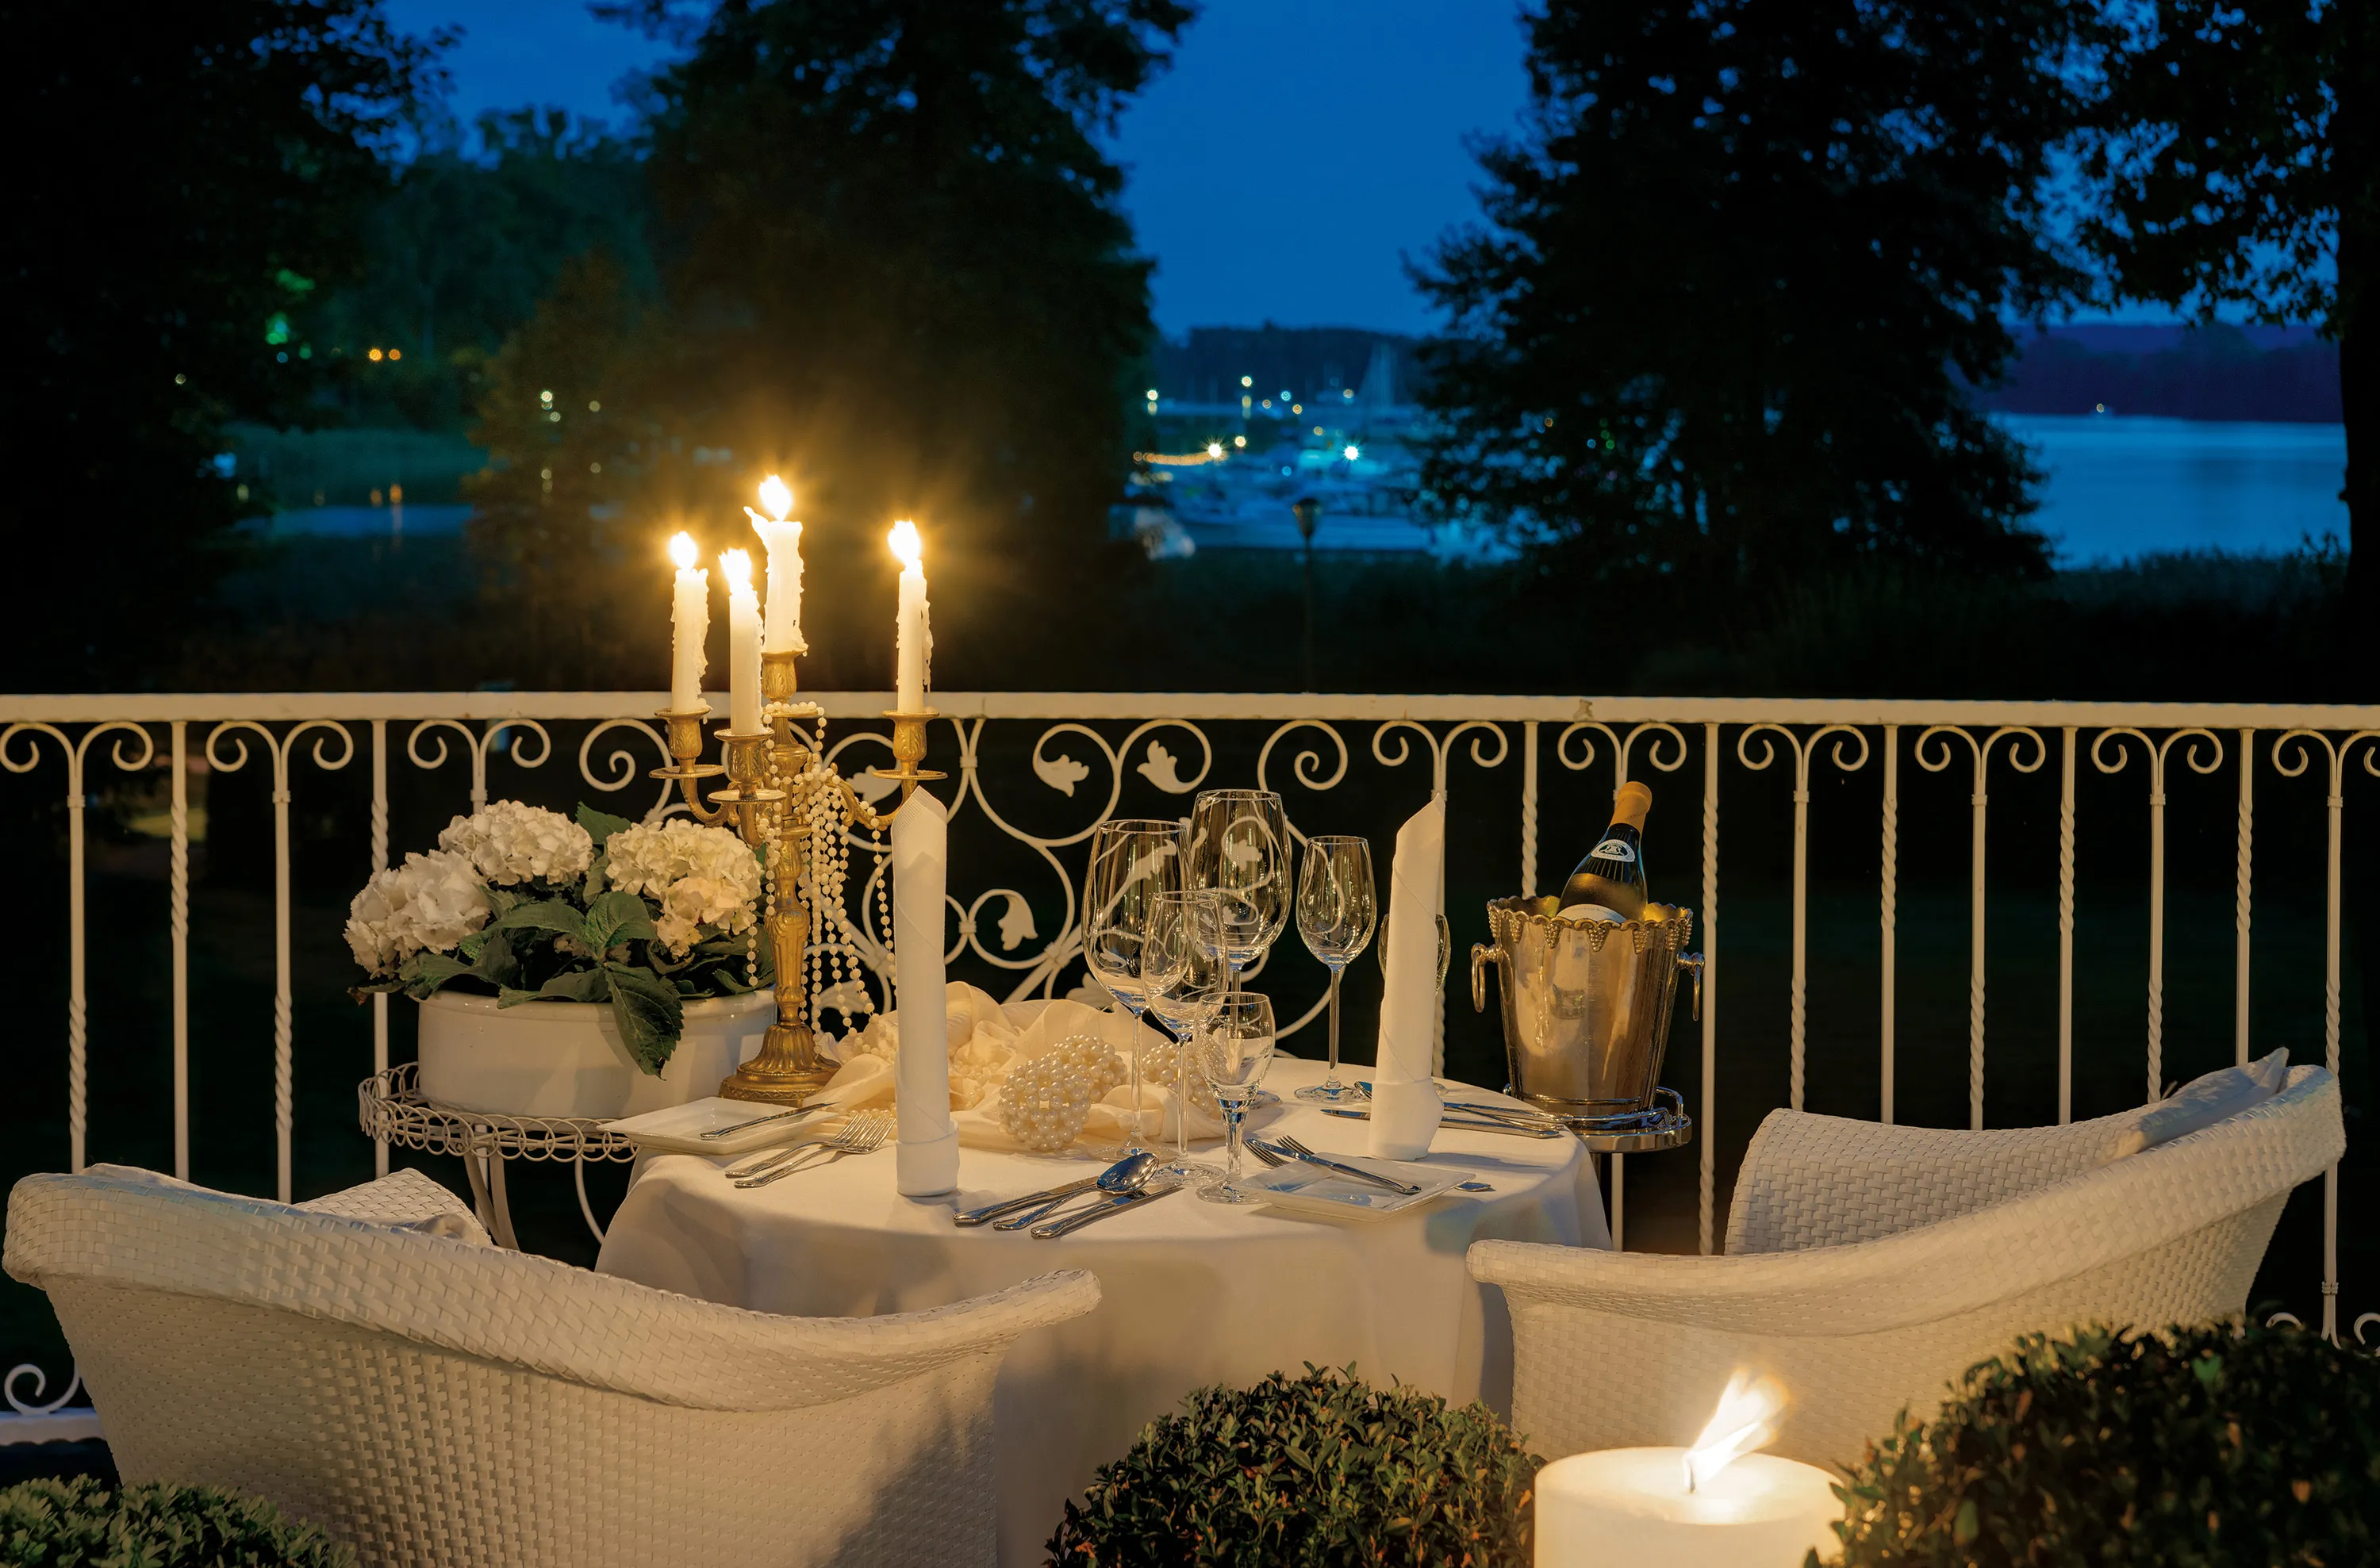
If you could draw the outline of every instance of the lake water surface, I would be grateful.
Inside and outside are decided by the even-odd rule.
[[[2346,456],[2342,425],[2198,422],[2142,416],[2061,416],[2001,415],[2003,425],[2030,446],[2049,476],[2034,523],[2057,541],[2058,564],[2071,566],[2165,551],[2216,549],[2243,553],[2287,553],[2326,535],[2348,537],[2348,514],[2340,497]]]

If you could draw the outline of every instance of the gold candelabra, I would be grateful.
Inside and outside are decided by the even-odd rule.
[[[654,770],[651,777],[675,781],[695,817],[706,824],[729,826],[764,856],[769,894],[762,922],[774,969],[776,1021],[768,1028],[760,1051],[720,1084],[722,1098],[797,1105],[826,1085],[835,1066],[820,1057],[808,1017],[809,947],[820,900],[831,897],[818,858],[817,808],[822,800],[833,802],[861,826],[877,830],[889,825],[900,808],[878,811],[823,756],[823,731],[812,736],[796,721],[824,716],[814,705],[798,704],[795,653],[762,654],[763,729],[757,733],[721,733],[722,764],[701,763],[708,704],[685,711],[661,710],[673,766]],[[921,768],[933,708],[912,712],[888,711],[895,768],[869,770],[872,777],[899,781],[905,804],[919,782],[947,776]],[[702,781],[722,776],[725,786],[703,793]]]

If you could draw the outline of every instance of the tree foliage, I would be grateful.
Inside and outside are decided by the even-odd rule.
[[[2106,99],[2085,165],[2101,199],[2082,231],[2085,241],[2110,268],[2119,291],[2211,316],[2218,307],[2245,307],[2265,320],[2317,322],[2340,344],[2341,400],[2349,452],[2346,492],[2351,537],[2380,526],[2380,350],[2371,312],[2380,256],[2380,8],[2363,0],[2150,0],[2127,13],[2131,24],[2107,68]],[[2380,570],[2351,549],[2348,590],[2367,680],[2380,664],[2380,637],[2372,616]]]
[[[374,0],[190,0],[138,15],[79,5],[12,6],[0,96],[17,146],[19,217],[0,238],[0,353],[9,366],[0,406],[14,460],[0,518],[13,572],[69,591],[21,596],[17,679],[73,686],[155,677],[157,661],[200,606],[228,526],[251,509],[213,464],[225,420],[241,416],[285,425],[309,417],[327,364],[307,333],[306,311],[359,263],[358,211],[382,188],[381,158],[393,149],[405,114],[434,79],[433,45],[392,30]],[[91,529],[107,537],[106,614],[94,614]]]
[[[1991,571],[2035,572],[2045,561],[2039,537],[2022,529],[2035,479],[2019,447],[1973,407],[1961,384],[1992,382],[2014,352],[2007,314],[2039,313],[2085,284],[2046,227],[2052,150],[2077,129],[2085,105],[2061,69],[2091,24],[2089,8],[2061,0],[1817,0],[1785,6],[1742,0],[1555,0],[1526,18],[1531,99],[1525,137],[1484,149],[1486,226],[1449,236],[1417,281],[1451,317],[1455,333],[1435,350],[1427,399],[1441,421],[1425,478],[1453,506],[1509,521],[1547,563],[1592,577],[1656,571],[1721,584],[1880,557]]]
[[[663,225],[662,301],[606,349],[535,324],[498,361],[480,427],[503,468],[483,491],[487,547],[535,573],[534,561],[574,537],[650,565],[670,530],[685,523],[709,544],[753,543],[740,513],[762,475],[781,471],[795,488],[809,551],[859,540],[890,593],[883,530],[895,516],[917,517],[937,584],[965,584],[936,627],[946,647],[968,640],[964,611],[1015,631],[1024,603],[1057,589],[1068,566],[1098,556],[1130,455],[1126,408],[1151,336],[1145,259],[1117,203],[1123,179],[1097,139],[1155,69],[1191,13],[1176,0],[995,0],[958,7],[922,0],[733,0],[688,21],[657,1],[609,9],[658,29],[679,26],[689,53],[650,85],[648,164]],[[883,680],[889,670],[833,667],[822,649],[808,679]],[[576,313],[607,283],[585,274],[555,299]],[[539,394],[550,390],[565,418],[546,420]],[[557,441],[571,449],[558,466],[538,455]],[[568,428],[600,402],[602,424]]]

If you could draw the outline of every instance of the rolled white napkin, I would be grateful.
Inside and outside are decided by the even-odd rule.
[[[959,1159],[958,1131],[950,1113],[950,1048],[946,1018],[943,934],[946,876],[947,814],[938,799],[921,788],[894,817],[891,837],[894,883],[894,954],[898,996],[925,1003],[900,1008],[900,1045],[896,1066],[897,1189],[906,1197],[930,1197],[956,1190]]]
[[[1445,815],[1443,799],[1434,799],[1400,827],[1395,845],[1384,958],[1387,977],[1373,1079],[1369,1152],[1378,1158],[1417,1159],[1428,1152],[1442,1116],[1442,1103],[1432,1076],[1439,1012],[1439,915],[1443,871]]]

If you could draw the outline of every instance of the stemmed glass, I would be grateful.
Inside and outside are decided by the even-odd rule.
[[[1199,1189],[1198,1196],[1208,1201],[1234,1204],[1258,1200],[1234,1188],[1241,1172],[1241,1124],[1249,1102],[1269,1065],[1274,1050],[1276,1031],[1270,997],[1259,993],[1242,992],[1225,998],[1211,1022],[1196,1033],[1192,1054],[1197,1071],[1217,1095],[1226,1127],[1226,1162],[1220,1177]]]
[[[1113,1152],[1119,1158],[1140,1151],[1139,1129],[1141,1077],[1139,1022],[1152,990],[1166,986],[1165,951],[1150,940],[1158,900],[1163,893],[1183,888],[1183,868],[1178,823],[1125,819],[1102,824],[1095,830],[1086,881],[1083,922],[1085,953],[1087,968],[1133,1019],[1133,1040],[1127,1050],[1132,1110],[1123,1142]]]
[[[1227,986],[1219,893],[1195,889],[1160,894],[1157,903],[1152,940],[1162,949],[1161,963],[1169,983],[1148,994],[1148,1007],[1173,1034],[1179,1045],[1174,1091],[1177,1128],[1175,1158],[1161,1172],[1184,1179],[1205,1179],[1214,1175],[1210,1167],[1191,1161],[1188,1149],[1187,1115],[1193,1082],[1197,1078],[1192,1050],[1194,1035],[1211,1021],[1221,1006]]]
[[[1340,985],[1343,969],[1360,956],[1374,935],[1377,924],[1377,892],[1367,840],[1353,836],[1317,836],[1309,838],[1296,892],[1295,910],[1299,932],[1308,948],[1329,969],[1329,1062],[1325,1082],[1298,1089],[1295,1096],[1308,1101],[1333,1102],[1354,1097],[1354,1090],[1337,1080],[1340,1064]]]
[[[1291,908],[1291,841],[1281,796],[1266,790],[1208,790],[1196,796],[1186,843],[1187,887],[1220,892],[1230,995],[1238,996],[1242,971],[1262,958],[1285,927]]]

